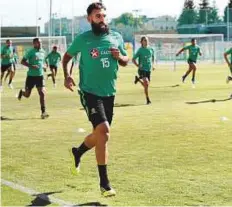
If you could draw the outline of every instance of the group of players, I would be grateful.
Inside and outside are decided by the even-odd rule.
[[[68,64],[70,60],[80,54],[79,71],[80,76],[79,89],[80,100],[92,125],[93,129],[91,133],[87,136],[79,147],[71,147],[70,152],[72,160],[71,172],[74,174],[79,174],[81,159],[84,154],[91,149],[95,148],[95,151],[99,174],[100,182],[100,188],[102,195],[106,197],[116,195],[115,191],[112,187],[108,178],[107,168],[108,156],[108,150],[107,143],[110,137],[110,128],[113,118],[114,101],[116,90],[115,84],[117,79],[118,65],[125,67],[129,61],[124,45],[122,36],[118,33],[109,29],[106,19],[106,8],[102,3],[98,2],[89,5],[87,9],[87,18],[93,29],[77,36],[72,43],[63,57],[62,63],[64,75],[64,86],[68,89],[72,91],[75,84],[68,68]],[[46,56],[45,52],[42,48],[42,43],[38,37],[33,40],[33,47],[23,57],[21,64],[28,67],[25,89],[20,90],[18,96],[19,101],[23,97],[29,98],[32,90],[36,86],[40,98],[41,112],[41,118],[44,119],[49,116],[46,111],[45,103],[44,64],[49,65],[51,70],[51,75],[54,85],[56,84],[55,79],[57,72],[57,66],[61,59],[61,55],[57,52],[57,48],[55,45],[52,51]],[[152,104],[148,92],[151,70],[155,70],[154,63],[154,50],[149,46],[147,37],[141,37],[141,46],[135,54],[132,60],[138,69],[138,76],[135,76],[134,84],[140,83],[143,86],[147,104]],[[175,55],[178,55],[185,50],[189,50],[189,60],[188,58],[189,69],[182,78],[183,83],[188,76],[192,71],[192,82],[195,83],[196,66],[198,55],[201,55],[200,47],[196,44],[196,40],[192,38],[191,45],[183,48]],[[13,50],[9,39],[1,52],[2,64],[1,70],[2,72],[1,81],[6,71],[12,71],[13,57]],[[225,53],[225,58],[232,72],[231,62],[228,60],[227,55],[232,54],[232,49]],[[229,75],[228,82],[232,79]]]

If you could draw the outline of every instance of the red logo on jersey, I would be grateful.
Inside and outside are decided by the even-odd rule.
[[[97,58],[99,56],[99,52],[97,48],[96,50],[95,48],[91,50],[90,53],[92,58]]]

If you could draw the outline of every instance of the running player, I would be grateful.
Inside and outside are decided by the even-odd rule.
[[[191,45],[185,47],[180,50],[176,55],[177,56],[183,52],[183,51],[187,50],[189,51],[189,55],[188,60],[189,68],[187,72],[182,77],[182,82],[184,83],[185,80],[188,75],[192,72],[192,84],[195,84],[195,77],[197,68],[196,64],[197,64],[198,55],[202,55],[200,47],[197,44],[196,38],[195,40],[194,37],[191,41]]]
[[[149,97],[148,90],[150,82],[151,69],[155,70],[154,63],[154,50],[148,44],[148,38],[144,36],[141,39],[141,46],[136,53],[133,58],[133,62],[138,68],[138,73],[139,77],[135,75],[135,80],[134,82],[136,85],[139,81],[144,88],[144,92],[146,97],[146,102],[147,104],[151,104],[150,98]],[[136,61],[137,57],[138,59],[138,64]]]
[[[79,53],[81,54],[80,61],[80,76],[79,91],[81,102],[87,113],[90,122],[92,123],[93,129],[92,133],[86,137],[83,143],[78,147],[72,147],[71,154],[74,160],[73,169],[73,173],[78,173],[80,168],[80,163],[82,155],[89,150],[95,148],[96,159],[97,161],[100,180],[100,188],[101,192],[104,197],[113,196],[117,194],[111,186],[108,177],[107,169],[108,155],[108,150],[107,143],[110,136],[110,126],[112,121],[115,95],[116,91],[115,84],[117,77],[118,63],[123,66],[126,66],[129,60],[124,47],[124,43],[121,35],[114,31],[109,30],[106,20],[106,9],[102,3],[98,2],[89,5],[87,12],[87,18],[93,29],[77,36],[67,51],[63,58],[63,66],[65,82],[64,81],[65,87],[73,91],[74,82],[69,73],[67,66],[70,60]]]

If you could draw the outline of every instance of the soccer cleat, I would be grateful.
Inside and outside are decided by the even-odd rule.
[[[12,84],[8,84],[8,86],[10,89],[14,89],[13,85]]]
[[[230,99],[232,99],[232,93],[230,96]]]
[[[134,84],[137,84],[139,80],[139,77],[137,76],[135,76]]]
[[[53,88],[56,88],[57,87],[56,82],[54,85],[53,83]]]
[[[151,104],[151,101],[149,100],[148,99],[146,104],[149,105]]]
[[[232,77],[230,76],[228,76],[226,80],[227,85],[230,81],[232,81]]]
[[[101,186],[100,188],[101,192],[101,194],[105,197],[111,197],[116,195],[116,191],[111,187],[105,188]]]
[[[22,88],[19,92],[18,97],[19,102],[20,101],[22,97],[23,93]]]
[[[45,112],[44,111],[41,115],[41,119],[45,119],[49,117],[49,115]]]
[[[80,160],[77,156],[77,150],[79,149],[74,147],[70,149],[69,152],[71,157],[72,163],[70,170],[73,175],[78,175],[80,172]]]
[[[182,77],[182,83],[186,82],[185,81],[185,78],[187,77],[183,76]]]

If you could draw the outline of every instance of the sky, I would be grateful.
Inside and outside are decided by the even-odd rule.
[[[35,26],[37,21],[37,24],[43,28],[44,23],[48,21],[49,17],[49,4],[50,0],[0,0],[0,14],[1,22],[2,26]],[[113,0],[103,0],[104,3],[107,9],[107,13],[109,18],[114,18],[125,12],[131,12],[134,10],[138,10],[139,14],[143,15],[147,15],[149,17],[155,17],[168,14],[173,16],[178,17],[183,7],[184,0]],[[62,17],[66,16],[71,18],[73,14],[77,16],[86,14],[86,9],[88,5],[95,1],[91,0],[52,0],[52,13],[56,13],[58,17]],[[215,0],[221,16],[223,11],[229,0]],[[199,4],[200,0],[195,0],[195,5]],[[35,21],[40,18],[41,20]]]

